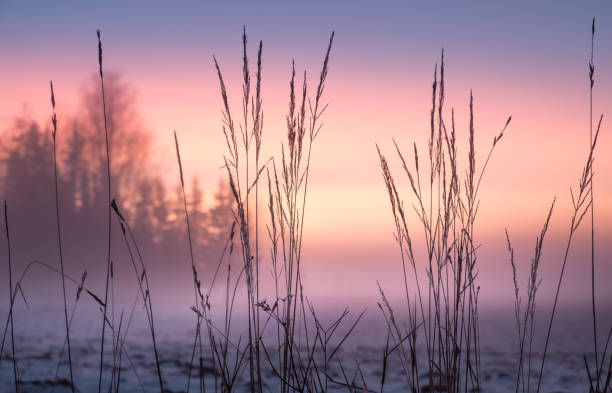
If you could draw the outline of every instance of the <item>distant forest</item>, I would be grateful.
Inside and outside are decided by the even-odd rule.
[[[105,86],[111,158],[112,194],[129,223],[151,269],[176,275],[183,270],[188,281],[191,274],[182,197],[180,193],[177,166],[175,187],[167,186],[160,175],[153,150],[153,135],[146,129],[137,109],[133,93],[118,75],[109,74],[105,79]],[[67,265],[74,276],[79,276],[84,268],[103,271],[106,243],[106,164],[103,117],[100,88],[96,79],[92,78],[83,92],[78,111],[70,116],[60,112],[57,137],[61,223]],[[55,264],[57,256],[51,122],[39,122],[23,116],[16,118],[12,126],[0,137],[0,188],[2,198],[7,200],[14,252],[18,266],[24,266],[32,260],[40,260]],[[197,266],[206,270],[214,267],[227,240],[233,219],[233,197],[227,185],[221,180],[210,203],[204,204],[204,192],[195,178],[186,184],[188,205]],[[113,256],[118,266],[130,267],[123,242],[118,222],[113,218]]]

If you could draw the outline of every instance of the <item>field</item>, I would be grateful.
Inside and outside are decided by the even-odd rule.
[[[511,113],[484,114],[489,131],[480,133],[478,92],[469,90],[465,103],[453,108],[448,48],[442,49],[429,74],[428,95],[417,98],[429,108],[418,116],[427,127],[402,136],[377,139],[361,162],[377,172],[377,199],[349,190],[334,196],[345,180],[369,174],[365,171],[328,178],[327,194],[315,180],[351,154],[361,131],[339,142],[324,137],[335,130],[326,123],[335,102],[327,98],[329,87],[352,71],[333,68],[339,43],[335,30],[320,44],[318,69],[305,71],[292,60],[282,95],[283,114],[276,123],[269,120],[265,105],[279,107],[275,89],[266,90],[266,47],[263,41],[252,42],[244,26],[233,56],[240,56],[239,73],[225,67],[224,56],[213,55],[211,71],[216,79],[218,144],[208,148],[220,165],[221,178],[211,204],[194,173],[194,140],[175,129],[165,148],[173,152],[172,166],[166,167],[137,109],[133,92],[119,74],[107,71],[105,30],[90,38],[97,66],[74,115],[61,114],[61,89],[53,79],[49,85],[46,123],[27,115],[16,116],[1,145],[4,234],[2,330],[0,353],[0,390],[8,392],[76,391],[245,392],[491,392],[612,391],[612,317],[609,288],[609,174],[605,116],[598,112],[599,80],[598,51],[606,47],[597,14],[583,30],[589,39],[581,109],[589,121],[578,132],[581,145],[571,145],[571,156],[551,155],[559,167],[577,166],[563,175],[564,195],[551,193],[544,210],[539,202],[507,226],[497,220],[522,195],[527,201],[536,201],[550,180],[538,174],[538,163],[550,158],[545,153],[531,157],[534,163],[522,163],[520,151],[507,153],[513,159],[495,163],[517,121]],[[351,255],[363,254],[365,264],[348,257],[329,263],[316,259],[330,245],[341,248],[385,237],[372,254],[358,248]],[[511,177],[514,166],[531,166],[530,189]],[[489,180],[517,184],[512,194],[485,186]],[[346,222],[340,233],[324,232],[337,214]],[[340,213],[325,205],[348,194]],[[356,110],[346,114],[354,125],[365,115]],[[267,132],[269,122],[283,127],[281,133]],[[377,227],[373,215],[384,218],[384,231]],[[366,229],[351,228],[357,217]],[[490,264],[501,273],[492,279]],[[509,175],[496,173],[507,166]]]

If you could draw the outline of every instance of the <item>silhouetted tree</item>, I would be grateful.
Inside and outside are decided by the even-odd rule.
[[[135,94],[116,74],[108,74],[105,80],[111,158],[112,196],[116,199],[132,228],[143,254],[154,270],[162,270],[166,277],[189,278],[191,274],[187,261],[188,252],[182,200],[178,189],[166,187],[153,158],[153,134],[146,129],[136,108]],[[104,255],[106,196],[104,125],[99,84],[97,78],[92,78],[82,93],[80,110],[71,118],[63,114],[64,121],[59,121],[57,138],[60,191],[60,206],[68,273],[78,275],[85,267],[91,272],[103,265],[99,261]],[[22,250],[19,259],[24,263],[56,254],[54,238],[53,172],[51,139],[48,125],[42,126],[27,116],[19,116],[0,142],[0,192],[10,205],[16,233],[14,246]],[[195,176],[187,190],[187,200],[196,257],[200,268],[214,267],[222,250],[234,219],[232,209],[234,202],[229,187],[221,181],[211,203],[205,204],[205,194]],[[121,234],[116,230],[112,241],[120,243],[114,256],[118,270],[129,265]]]
[[[111,163],[111,184],[112,194],[122,205],[126,211],[132,211],[136,198],[135,193],[142,182],[147,180],[147,174],[154,173],[155,166],[151,156],[152,152],[152,135],[144,126],[135,104],[135,95],[125,83],[115,74],[109,73],[105,78],[105,89]],[[89,176],[89,188],[94,198],[105,199],[103,191],[106,186],[104,167],[105,163],[104,122],[99,81],[93,77],[82,96],[82,109],[73,123],[73,133],[86,142],[81,145],[81,168],[87,168]]]
[[[15,120],[9,143],[4,145],[3,166],[2,190],[4,196],[15,210],[27,208],[31,214],[36,215],[41,213],[43,209],[51,206],[49,192],[51,185],[51,180],[49,169],[52,164],[50,141],[48,137],[48,131],[41,130],[38,124],[31,119],[19,118]]]
[[[55,244],[48,235],[53,229],[53,203],[52,162],[50,138],[50,130],[44,130],[34,121],[26,116],[21,116],[15,120],[12,129],[2,145],[2,171],[4,175],[0,181],[2,197],[6,200],[11,212],[11,228],[15,232],[13,237],[16,250],[16,260],[23,259],[30,260],[40,257],[36,252],[37,247],[47,249]]]
[[[218,187],[216,192],[214,195],[214,201],[208,213],[209,215],[208,225],[209,237],[209,241],[217,251],[222,251],[218,247],[223,247],[229,234],[234,217],[233,209],[235,204],[235,200],[229,187],[225,180],[219,180]],[[217,258],[219,255],[213,255],[211,256]]]

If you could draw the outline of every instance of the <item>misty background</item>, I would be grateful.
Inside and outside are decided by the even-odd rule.
[[[207,289],[231,229],[233,200],[221,170],[223,150],[218,82],[211,59],[214,52],[227,73],[231,99],[238,100],[240,91],[240,30],[245,22],[252,51],[260,37],[264,42],[264,153],[278,156],[279,143],[285,136],[289,68],[294,55],[297,69],[317,70],[327,35],[334,28],[338,36],[332,55],[325,126],[314,154],[305,226],[304,287],[309,299],[331,319],[348,304],[352,316],[368,308],[351,344],[383,345],[377,280],[395,305],[403,306],[400,255],[393,238],[392,218],[376,155],[375,142],[391,157],[393,136],[406,151],[415,143],[426,150],[432,71],[443,46],[447,53],[448,103],[456,110],[461,154],[466,155],[469,92],[474,89],[478,166],[507,115],[514,119],[484,178],[477,233],[481,316],[486,351],[514,348],[512,274],[503,231],[508,228],[515,247],[521,291],[526,289],[534,242],[553,197],[559,197],[544,246],[537,307],[539,333],[547,320],[563,255],[571,206],[569,187],[575,186],[586,157],[588,134],[587,64],[591,18],[597,14],[595,113],[608,114],[611,102],[610,3],[479,4],[470,11],[458,5],[421,5],[336,2],[320,12],[309,4],[245,4],[239,8],[186,2],[184,8],[153,2],[150,7],[111,2],[106,6],[74,5],[70,13],[54,5],[33,6],[7,2],[0,5],[0,69],[0,184],[0,196],[7,200],[15,281],[33,260],[59,266],[54,202],[52,148],[48,79],[57,81],[60,215],[66,272],[77,281],[87,271],[86,287],[99,295],[104,292],[106,265],[106,191],[104,137],[98,76],[84,77],[96,69],[94,30],[101,27],[109,68],[121,71],[104,73],[111,148],[112,193],[134,233],[148,271],[160,334],[172,347],[179,338],[191,337],[194,321],[192,276],[177,167],[171,132],[176,127],[181,144],[196,263],[202,282]],[[584,332],[590,311],[590,246],[588,228],[583,224],[571,248],[553,336],[556,357],[570,369],[577,371],[591,335]],[[62,340],[61,281],[58,274],[32,264],[16,304],[16,329],[20,345],[44,339],[56,344]],[[595,161],[597,303],[602,336],[608,332],[611,316],[612,234],[612,139],[605,119]],[[136,280],[118,221],[112,216],[113,317],[129,310],[137,294]],[[98,336],[100,315],[97,302],[85,294],[78,303],[74,331],[85,338]],[[9,314],[7,264],[0,263],[0,317]],[[418,223],[414,219],[416,255],[424,274],[426,258]],[[133,336],[146,339],[143,310],[137,307]],[[226,271],[222,271],[213,301],[223,303]],[[262,222],[260,256],[267,265],[269,249]],[[230,262],[235,275],[241,268],[238,246]],[[76,285],[67,284],[69,304],[74,302]],[[397,181],[409,204],[407,179]],[[401,163],[394,157],[391,170],[400,178]],[[0,235],[0,255],[7,255],[5,237]],[[236,307],[243,312],[244,302],[240,286]],[[237,330],[244,332],[244,321],[237,320]]]
[[[146,126],[139,113],[133,91],[119,75],[110,73],[105,80],[107,115],[111,153],[111,188],[120,210],[131,227],[161,303],[167,304],[186,295],[184,288],[190,288],[192,278],[182,196],[178,180],[178,164],[176,164],[176,183],[167,182],[160,172],[159,156],[154,149],[154,135]],[[99,79],[90,78],[82,91],[80,105],[75,112],[61,117],[57,132],[60,217],[66,274],[78,280],[86,269],[88,274],[87,286],[103,294],[106,269],[107,209],[106,202],[106,155]],[[53,172],[51,121],[37,121],[26,114],[16,116],[10,128],[3,131],[0,147],[0,191],[8,206],[8,218],[13,259],[13,273],[17,278],[33,260],[59,267]],[[187,201],[191,224],[196,265],[203,275],[208,276],[216,266],[228,238],[233,220],[233,195],[221,178],[216,189],[204,191],[195,177],[186,180]],[[38,265],[32,265],[23,284],[23,292],[37,304],[48,305],[56,303],[60,279],[58,275]],[[112,257],[117,290],[134,288],[135,278],[119,222],[113,214],[112,225]],[[6,239],[0,247],[6,256]],[[2,276],[8,278],[4,268]]]

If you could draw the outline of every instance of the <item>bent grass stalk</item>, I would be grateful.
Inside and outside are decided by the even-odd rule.
[[[125,216],[121,213],[118,205],[114,198],[111,203],[111,207],[117,217],[134,271],[140,293],[142,297],[152,338],[156,369],[160,391],[162,393],[164,392],[163,381],[159,357],[158,353],[151,294],[149,283],[147,270],[133,232]],[[117,341],[115,344],[115,352],[119,350],[118,359],[120,363],[126,335],[131,323],[133,313],[131,313],[123,340],[120,340],[121,322],[117,334]],[[132,247],[134,248],[140,265],[140,273],[139,273]],[[117,377],[117,387],[121,378]],[[120,320],[123,321],[123,312]],[[121,371],[120,366],[117,371]]]
[[[84,270],[83,274],[82,274],[80,283],[76,282],[78,286],[76,292],[75,301],[72,306],[71,312],[68,325],[68,329],[70,329],[75,315],[76,309],[77,304],[80,298],[85,282],[87,275],[87,270]],[[54,388],[51,393],[53,393],[59,377],[59,373],[61,364],[63,360],[64,353],[67,343],[67,336],[62,345],[60,360],[57,365],[54,380]],[[60,272],[59,273],[63,276],[65,282],[65,275]],[[66,277],[69,279],[71,277]],[[25,277],[25,271],[24,274]]]

